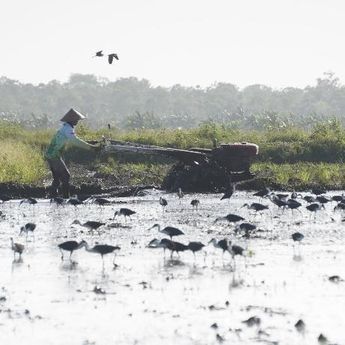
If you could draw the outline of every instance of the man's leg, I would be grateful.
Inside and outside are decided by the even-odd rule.
[[[61,158],[60,161],[60,180],[62,184],[61,189],[62,187],[62,192],[63,198],[69,198],[70,196],[70,187],[69,183],[70,179],[70,173],[65,163]]]
[[[57,196],[58,194],[58,188],[60,184],[59,174],[58,169],[58,160],[48,160],[48,162],[50,169],[52,173],[53,179],[50,189],[50,197],[53,198]]]

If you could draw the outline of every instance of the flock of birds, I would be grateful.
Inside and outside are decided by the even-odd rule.
[[[111,54],[107,54],[108,58],[108,63],[111,64],[113,63],[114,59],[119,60],[119,58],[117,54],[115,53],[109,53]],[[103,57],[104,55],[103,50],[99,50],[101,51],[97,51],[95,55],[92,57]]]
[[[267,199],[282,210],[289,209],[293,212],[296,211],[301,212],[299,209],[303,204],[296,199],[301,198],[309,204],[305,208],[316,216],[316,212],[324,208],[325,204],[333,201],[338,202],[333,211],[340,210],[345,210],[345,195],[335,195],[331,197],[324,196],[324,191],[317,190],[313,190],[311,195],[307,195],[303,196],[295,192],[289,193],[276,193],[267,188],[262,189],[252,195],[261,199]],[[183,231],[173,226],[167,226],[163,228],[158,224],[154,224],[149,230],[155,229],[160,233],[170,237],[161,239],[154,238],[147,245],[148,248],[161,248],[170,251],[171,259],[174,254],[190,250],[194,255],[203,249],[206,245],[199,241],[191,241],[187,245],[173,240],[174,237],[184,235]],[[104,244],[100,244],[90,247],[86,241],[70,240],[57,245],[61,252],[61,258],[64,258],[63,251],[70,252],[70,261],[74,251],[83,248],[88,252],[97,253],[101,256],[102,261],[105,255],[115,252],[114,259],[115,260],[116,251],[120,250],[119,246]],[[246,222],[244,218],[236,214],[230,213],[224,216],[216,218],[213,223],[224,221],[235,225],[234,230],[234,234],[242,237],[248,239],[257,231],[257,226],[249,222]],[[72,205],[75,207],[91,203],[101,206],[110,205],[112,201],[103,197],[76,196],[69,199],[64,199],[60,197],[55,197],[50,200],[51,204],[55,203],[59,206],[66,205]],[[213,238],[207,243],[219,249],[224,253],[228,252],[234,261],[237,256],[244,256],[246,251],[245,248],[235,244],[227,238],[217,239]],[[92,220],[82,223],[76,219],[72,224],[79,225],[86,228],[93,233],[95,231],[99,232],[101,227],[106,225],[106,223]],[[268,205],[257,202],[253,202],[249,204],[245,203],[242,207],[253,211],[255,214],[267,211],[271,212]],[[29,222],[20,228],[20,235],[25,234],[27,239],[29,233],[33,234],[36,228],[36,224]],[[128,208],[121,208],[115,212],[113,219],[119,216],[123,216],[126,219],[136,213],[136,212]],[[11,237],[11,248],[15,254],[21,256],[25,248],[23,244],[15,243]],[[295,232],[290,237],[295,242],[301,242],[305,236],[299,232]],[[33,198],[28,198],[20,201],[19,205],[26,204],[36,205],[37,200]],[[230,194],[229,190],[222,196],[221,200],[230,199],[236,189],[232,186]],[[169,202],[164,198],[160,197],[159,202],[164,213]],[[197,211],[201,202],[197,199],[193,199],[190,204]],[[178,199],[183,199],[184,195],[180,187],[177,192]],[[8,201],[12,198],[5,196],[0,196],[0,200],[4,202]]]
[[[242,204],[241,208],[246,208],[254,213],[254,217],[264,212],[272,213],[272,206],[280,209],[282,213],[291,210],[292,214],[304,208],[310,213],[310,218],[318,212],[325,208],[326,203],[337,202],[332,211],[345,210],[345,195],[339,195],[327,196],[324,190],[312,190],[309,195],[303,195],[295,192],[289,193],[281,193],[273,192],[267,187],[253,194],[253,198],[259,198],[255,202]],[[236,256],[247,256],[247,249],[232,242],[228,237],[220,238],[213,238],[205,244],[199,241],[190,241],[187,245],[174,239],[184,235],[184,231],[172,226],[161,227],[157,222],[147,230],[155,230],[166,237],[160,239],[154,238],[145,246],[149,248],[161,248],[164,252],[169,251],[171,259],[175,254],[179,256],[181,252],[191,251],[195,257],[196,253],[201,251],[208,245],[212,245],[222,252],[223,258],[225,253],[229,254],[233,263],[232,268],[236,271]],[[96,243],[92,248],[85,240],[68,240],[57,245],[57,249],[61,251],[61,260],[64,260],[64,253],[68,252],[70,261],[73,265],[72,256],[75,251],[84,248],[88,252],[100,254],[104,266],[104,256],[109,254],[114,253],[113,263],[116,268],[115,260],[116,254],[121,248],[117,245],[101,244]],[[232,213],[215,218],[213,223],[224,222],[232,225],[231,231],[235,236],[247,239],[251,238],[258,230],[256,225],[246,221],[242,216]],[[76,208],[91,203],[101,207],[114,204],[111,200],[102,197],[76,196],[67,200],[59,197],[51,199],[50,203],[58,206],[71,205]],[[106,222],[91,220],[84,222],[76,220],[71,224],[86,228],[93,234],[94,230],[100,232],[102,227],[106,225]],[[37,227],[35,223],[29,222],[20,227],[19,235],[33,236]],[[113,220],[120,216],[124,217],[126,221],[137,212],[124,207],[114,212]],[[14,257],[22,255],[25,249],[23,244],[14,242],[11,236],[11,248],[14,253]],[[294,244],[303,242],[304,236],[301,232],[293,232],[290,237]],[[158,201],[164,214],[169,203],[167,199],[160,197]],[[233,186],[222,196],[221,200],[231,199],[235,191]],[[27,204],[34,205],[38,202],[32,197],[20,201],[19,205]],[[194,198],[190,203],[192,209],[196,211],[200,205],[200,200]],[[180,188],[176,193],[180,200],[185,196]],[[1,195],[0,199],[3,203],[12,199]],[[299,320],[295,326],[298,330],[304,320]],[[339,276],[331,276],[329,280],[337,280]],[[319,341],[326,339],[321,333]],[[265,204],[259,201],[268,200]]]

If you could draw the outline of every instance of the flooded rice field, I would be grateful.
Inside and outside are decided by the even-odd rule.
[[[167,194],[157,191],[148,191],[141,197],[112,199],[113,204],[102,207],[94,204],[57,206],[46,200],[39,200],[34,206],[14,200],[1,204],[0,254],[0,344],[108,344],[313,344],[324,343],[345,344],[344,318],[342,314],[345,307],[345,233],[342,210],[334,212],[335,202],[330,202],[315,215],[306,209],[307,202],[301,199],[300,211],[281,210],[269,200],[253,197],[252,193],[238,192],[229,200],[220,200],[220,194],[191,194],[179,199],[176,194]],[[156,224],[178,227],[184,234],[173,239],[186,244],[190,241],[202,241],[206,246],[194,256],[190,250],[171,256],[168,249],[165,254],[162,248],[147,248],[148,243],[154,238],[161,239],[167,236],[150,227]],[[68,240],[85,240],[91,247],[97,243],[121,246],[113,263],[114,254],[104,255],[104,265],[101,256],[87,251],[83,248],[75,251],[70,262],[68,252],[64,252],[63,262],[57,244]],[[230,224],[225,220],[214,220],[230,213],[237,214],[258,227],[251,236],[243,237],[243,231],[234,232],[236,224]],[[234,261],[230,254],[208,243],[213,238],[220,240],[225,237],[245,249],[245,257],[236,256]],[[82,222],[93,220],[107,223],[92,233],[74,220]],[[242,205],[254,201],[270,206],[259,215]],[[14,259],[10,240],[25,245],[23,255]],[[36,223],[35,236],[30,233],[19,236],[20,227],[29,222]],[[125,207],[137,212],[129,219],[119,215],[113,220],[114,212]],[[300,244],[292,240],[291,235],[298,231],[305,236]],[[169,202],[164,211],[159,202],[161,195]],[[190,205],[191,199],[198,199],[200,204],[197,210]]]

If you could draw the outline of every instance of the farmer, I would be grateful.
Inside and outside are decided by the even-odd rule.
[[[58,195],[58,188],[61,182],[62,197],[69,198],[69,191],[70,187],[69,183],[70,177],[70,173],[65,164],[61,156],[67,143],[90,150],[91,149],[98,151],[101,147],[97,145],[91,145],[77,137],[75,133],[74,128],[80,120],[85,119],[85,116],[73,109],[70,109],[63,117],[61,120],[63,123],[62,127],[58,130],[52,139],[50,144],[45,154],[47,160],[53,176],[53,180],[50,192],[52,198]]]

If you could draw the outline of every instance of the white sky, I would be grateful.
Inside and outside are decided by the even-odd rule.
[[[241,87],[258,83],[278,88],[289,86],[303,87],[315,84],[315,80],[328,70],[334,72],[341,82],[345,83],[345,1],[337,0],[120,0],[0,0],[0,75],[23,82],[38,83],[53,80],[67,81],[72,73],[92,74],[114,80],[123,77],[133,76],[147,79],[154,85],[170,86],[176,84],[188,86],[208,86],[215,82],[230,82]],[[102,49],[106,52],[116,52],[121,60],[110,66],[104,58],[92,58],[95,52]]]

